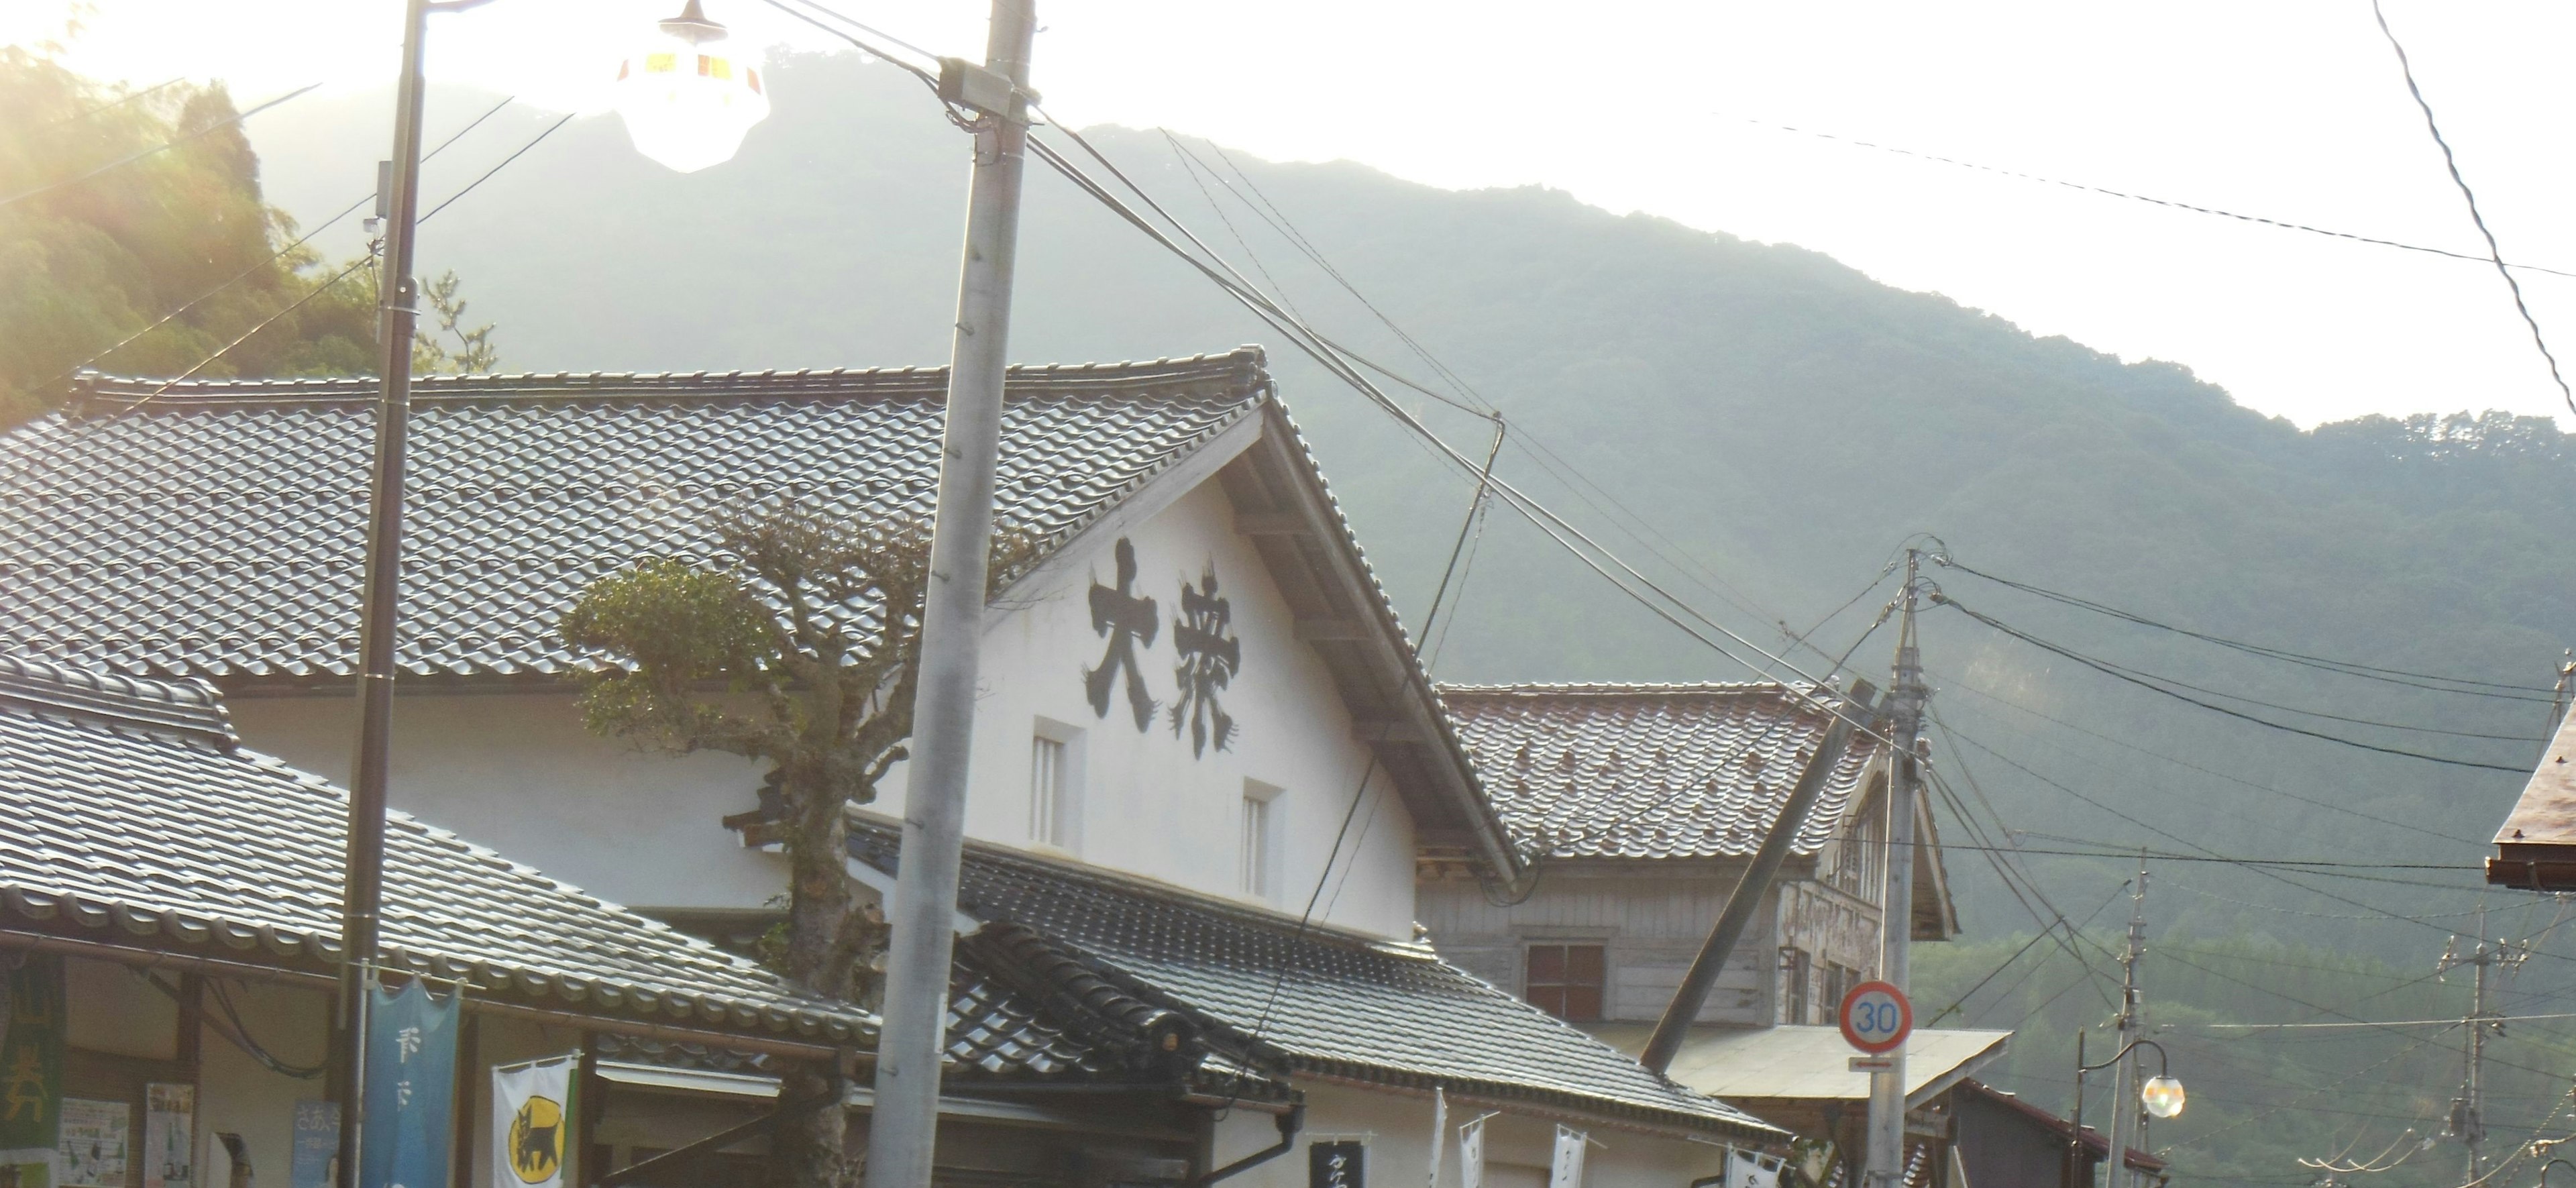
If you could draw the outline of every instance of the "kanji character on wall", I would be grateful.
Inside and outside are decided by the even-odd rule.
[[[1174,622],[1174,643],[1180,659],[1175,671],[1180,694],[1170,713],[1176,739],[1187,724],[1195,755],[1203,755],[1211,739],[1219,750],[1226,750],[1234,733],[1234,720],[1224,712],[1217,697],[1240,667],[1240,641],[1230,634],[1230,601],[1218,594],[1219,585],[1211,561],[1196,589],[1184,580],[1180,595],[1181,612]]]
[[[1116,587],[1105,586],[1094,580],[1087,593],[1095,632],[1110,639],[1099,666],[1083,671],[1088,703],[1102,719],[1109,714],[1112,690],[1122,672],[1125,678],[1126,698],[1139,732],[1149,729],[1159,703],[1146,692],[1136,654],[1137,646],[1151,647],[1159,630],[1158,606],[1154,599],[1132,593],[1137,571],[1134,548],[1128,538],[1119,539],[1114,548]]]

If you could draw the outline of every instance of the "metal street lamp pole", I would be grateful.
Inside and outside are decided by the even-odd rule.
[[[2153,1048],[2159,1060],[2159,1074],[2146,1082],[2140,1093],[2142,1107],[2153,1116],[2169,1118],[2178,1115],[2184,1109],[2185,1095],[2181,1083],[2170,1076],[2167,1053],[2156,1040],[2141,1038],[2130,1041],[2103,1062],[2088,1064],[2084,1059],[2086,1033],[2079,1029],[2075,1086],[2071,1118],[2073,1161],[2067,1184],[2089,1188],[2091,1178],[2086,1172],[2083,1118],[2084,1079],[2087,1074],[2122,1063],[2139,1047]],[[2122,1175],[2126,1172],[2125,1143],[2116,1130],[2107,1137],[2108,1188],[2120,1188]]]
[[[407,0],[388,193],[382,196],[388,216],[379,275],[381,382],[375,417],[369,524],[364,565],[358,687],[359,715],[346,827],[338,1020],[339,1188],[355,1188],[364,1102],[367,969],[376,957],[379,933],[398,605],[408,403],[418,287],[413,272],[424,83],[423,46],[429,12],[457,5]]]
[[[892,903],[885,1000],[865,1175],[869,1188],[930,1188],[970,752],[983,626],[1011,300],[1025,151],[1028,66],[1035,25],[1033,0],[994,0],[983,78],[962,63],[947,63],[945,73],[969,84],[1008,82],[1008,98],[987,106],[974,134],[975,153],[925,609],[900,865]]]

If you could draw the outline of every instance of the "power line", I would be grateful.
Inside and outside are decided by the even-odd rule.
[[[339,272],[320,282],[292,303],[278,310],[202,359],[181,374],[161,383],[151,392],[118,408],[115,412],[91,424],[90,432],[121,419],[151,404],[174,387],[190,378],[273,324],[374,262],[373,256],[362,256]],[[424,223],[451,204],[482,184],[572,119],[569,114],[550,126],[420,218],[417,222]]]
[[[259,272],[298,249],[377,197],[371,193],[360,197],[314,228],[249,268],[197,295],[150,324],[96,353],[30,390],[48,390],[172,321],[196,306]],[[427,162],[512,102],[515,97],[506,97],[423,155],[422,162]]]
[[[2164,676],[2126,665],[2073,653],[2063,645],[2055,645],[2050,649],[2091,664],[2175,687],[2265,708],[2320,719],[2370,727],[2477,740],[2539,744],[2545,739],[2528,735],[2509,735],[2421,726],[2362,718],[2286,705]],[[1997,624],[1988,617],[1968,611],[1971,616],[1992,626]],[[2040,642],[2023,633],[2006,629],[2008,633],[2035,643]],[[1963,611],[1968,609],[1952,600],[1952,604]]]
[[[139,151],[97,167],[83,174],[49,183],[0,199],[0,208],[86,181],[167,150],[191,142],[310,92],[322,84],[316,82],[161,144]]]
[[[1474,461],[1439,436],[1354,369],[1342,350],[1291,316],[1244,279],[1077,132],[1055,120],[1055,125],[1216,263],[1211,264],[1190,253],[1037,136],[1030,137],[1031,150],[1069,180],[1213,282],[1411,432],[1469,474],[1479,473]],[[1684,616],[1804,679],[1811,687],[1822,687],[1822,681],[1704,614],[1509,481],[1495,477],[1491,485],[1512,508],[1578,560],[1644,608],[1712,650],[1753,672],[1767,672],[1683,620]],[[1784,682],[1782,687],[1820,712],[1833,713],[1833,708],[1797,685]],[[1888,741],[1866,728],[1863,733]]]
[[[52,121],[46,126],[56,127],[80,121],[146,97],[183,81],[184,76],[172,78],[148,88],[128,93],[116,99],[95,105],[76,113]]]
[[[2462,759],[2368,743],[2268,719],[2199,699],[2156,682],[2168,678],[2151,678],[2087,656],[2023,632],[1961,604],[1936,590],[1931,597],[1935,604],[1948,605],[1992,629],[2121,680],[2204,709],[2283,732],[2306,736],[2358,749],[2442,764],[2528,775],[2528,766],[2503,765]],[[2288,712],[2314,713],[2309,711],[2292,710]]]
[[[2281,796],[2322,809],[2467,845],[2485,844],[2477,840],[2444,833],[2424,826],[2377,815],[2321,798],[2311,797],[2198,764],[2104,734],[2067,720],[2053,716],[1954,678],[1940,677],[1944,689],[1957,689],[2050,723],[2189,770],[2221,779],[2258,791]]]
[[[2439,692],[2545,703],[2554,702],[2554,690],[2501,682],[2452,677],[2377,666],[2307,654],[2276,647],[2236,640],[2167,623],[2101,602],[1978,570],[1955,560],[1944,552],[1935,552],[1931,559],[1943,566],[2046,599],[2146,627],[2177,634],[2241,652],[2346,675]],[[2483,692],[2479,689],[2511,692]]]
[[[2334,230],[2296,222],[2258,216],[2078,182],[2062,180],[1819,131],[1750,118],[1738,117],[1746,124],[1977,171],[2212,216],[2322,236],[2481,263],[2490,262],[2490,257]],[[2575,278],[2576,272],[2516,262],[2506,267]]]
[[[2571,411],[2576,413],[2576,390],[2570,387],[2525,300],[2517,280],[2502,259],[2497,240],[2479,210],[2475,196],[2457,164],[2455,153],[2439,128],[2434,113],[2414,77],[2406,51],[2387,22],[2379,0],[2372,0],[2374,18],[2398,60],[2408,90],[2423,115],[2427,130],[2440,150],[2450,178],[2461,194],[2474,224],[2489,247],[2488,257],[2508,287],[2515,308],[2530,331],[2535,346],[2546,362],[2551,377]]]

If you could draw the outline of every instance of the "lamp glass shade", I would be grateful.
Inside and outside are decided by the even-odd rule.
[[[2182,1113],[2186,1098],[2184,1087],[2178,1080],[2162,1075],[2146,1080],[2140,1090],[2141,1104],[2148,1113],[2158,1118],[2170,1118]]]
[[[672,31],[673,22],[655,30],[621,60],[615,88],[615,103],[637,152],[676,171],[688,174],[731,159],[746,133],[771,112],[759,55],[712,39],[696,40]]]

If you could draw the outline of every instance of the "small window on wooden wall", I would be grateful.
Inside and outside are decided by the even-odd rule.
[[[1780,1021],[1789,1024],[1807,1024],[1811,1022],[1809,1007],[1811,992],[1811,968],[1809,955],[1805,951],[1787,947],[1783,952],[1784,977],[1783,1014]]]
[[[1525,997],[1530,1003],[1559,1018],[1579,1022],[1598,1021],[1602,1016],[1606,978],[1606,952],[1601,944],[1535,944],[1528,947],[1526,956]]]

